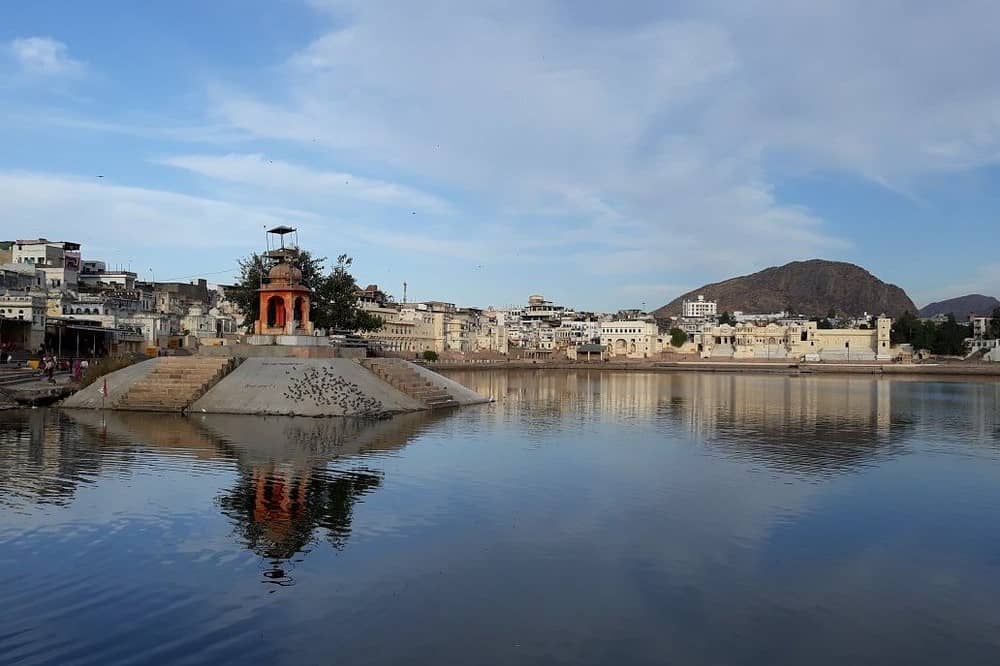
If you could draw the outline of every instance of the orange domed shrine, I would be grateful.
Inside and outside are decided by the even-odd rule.
[[[259,298],[259,318],[255,323],[254,330],[257,335],[313,335],[313,325],[309,318],[312,291],[302,283],[303,273],[290,262],[299,256],[299,249],[295,246],[285,247],[284,235],[295,232],[295,228],[280,226],[268,231],[269,236],[276,235],[280,240],[280,246],[272,250],[270,240],[265,257],[273,262],[265,282],[258,290]]]

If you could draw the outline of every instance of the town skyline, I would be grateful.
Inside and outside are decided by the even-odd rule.
[[[548,2],[500,10],[471,2],[458,13],[441,6],[311,0],[246,12],[233,3],[178,2],[137,16],[93,8],[31,3],[9,9],[0,30],[0,140],[0,218],[21,236],[78,241],[104,260],[164,279],[200,276],[231,282],[237,259],[261,248],[264,228],[288,222],[319,257],[354,256],[358,279],[397,293],[405,280],[415,297],[481,305],[519,303],[531,292],[594,311],[657,306],[703,284],[802,259],[849,261],[906,290],[918,305],[968,293],[1000,293],[1000,266],[987,242],[997,214],[995,167],[1000,140],[992,109],[1000,84],[984,65],[1000,54],[989,28],[1000,10],[988,4],[925,8],[919,13],[854,3],[829,3],[803,15],[769,3],[745,9],[638,2],[612,9],[599,3]]]
[[[360,288],[375,286],[391,300],[398,303],[445,302],[463,307],[483,309],[501,309],[523,305],[530,296],[543,296],[552,302],[564,303],[572,309],[582,312],[611,313],[629,310],[638,310],[648,313],[663,307],[687,294],[693,298],[696,291],[712,284],[708,282],[682,287],[683,291],[671,295],[661,302],[657,301],[622,302],[605,308],[590,307],[548,296],[559,292],[558,285],[545,285],[526,294],[516,294],[509,300],[489,300],[481,302],[466,302],[452,298],[445,294],[424,295],[419,292],[419,280],[416,285],[405,279],[397,285],[369,281],[361,271],[356,271],[356,278]],[[256,248],[244,255],[233,259],[233,268],[185,275],[173,275],[167,270],[163,275],[151,266],[144,270],[128,261],[121,262],[109,261],[85,250],[81,253],[84,260],[96,261],[106,266],[107,270],[134,273],[137,282],[165,282],[194,283],[203,280],[213,287],[231,285],[239,281],[239,261],[244,260],[252,254],[261,254],[265,248]],[[37,235],[7,239],[7,243],[23,240],[34,243],[39,239],[57,243],[68,242],[74,245],[78,242]],[[331,263],[331,257],[322,255],[311,248],[302,246],[315,257],[324,257],[326,265]],[[747,277],[760,271],[755,270],[745,275],[730,275],[719,278],[719,282],[734,278]],[[923,302],[917,299],[913,299],[918,310],[937,301]],[[859,266],[880,280],[877,268]],[[970,293],[939,297],[943,301],[961,296],[974,295]],[[792,259],[789,263],[827,260],[817,259]],[[889,282],[889,286],[898,286],[909,295],[906,285],[893,285]],[[993,296],[993,292],[986,292],[985,296]],[[759,270],[775,267],[766,265]],[[418,290],[416,294],[413,290],[414,285]]]

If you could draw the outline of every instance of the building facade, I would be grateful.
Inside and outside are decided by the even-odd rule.
[[[784,323],[772,322],[765,324],[738,323],[734,325],[705,324],[692,340],[692,351],[697,351],[703,357],[776,360],[780,359],[840,361],[859,361],[890,360],[892,356],[890,340],[891,318],[878,317],[872,329],[819,329],[816,323],[811,321]]]
[[[662,340],[659,335],[657,324],[651,321],[641,320],[615,320],[601,323],[600,344],[607,349],[610,357],[647,358],[661,352]]]

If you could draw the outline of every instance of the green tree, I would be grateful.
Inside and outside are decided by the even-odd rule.
[[[314,324],[322,328],[362,332],[380,330],[384,321],[379,317],[361,309],[358,304],[358,287],[355,279],[348,270],[352,264],[352,259],[345,253],[338,257],[336,265],[315,289],[313,302]]]
[[[423,360],[430,362],[435,362],[439,360],[439,356],[437,352],[432,350],[425,350],[422,354]]]
[[[735,326],[736,322],[735,317],[727,311],[725,311],[719,316],[719,321],[720,325],[727,324],[731,326]]]
[[[949,313],[945,322],[939,326],[933,326],[933,337],[930,348],[935,354],[948,355],[962,355],[965,351],[965,341],[970,335],[969,327],[958,324],[953,314]]]
[[[991,317],[990,324],[987,332],[990,339],[1000,339],[1000,307],[998,307],[993,310]]]
[[[906,310],[893,324],[890,335],[892,344],[901,344],[912,343],[916,330],[921,324],[920,320],[913,314]]]
[[[688,337],[685,331],[675,327],[670,330],[671,345],[678,348],[687,342]]]

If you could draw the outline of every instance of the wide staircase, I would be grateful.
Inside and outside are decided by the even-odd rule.
[[[234,358],[191,356],[189,357],[163,357],[155,360],[156,365],[151,372],[133,385],[130,389],[116,404],[116,408],[126,410],[172,412],[182,412],[190,405],[230,372],[237,365]]]
[[[361,361],[362,365],[367,368],[377,376],[400,391],[425,405],[429,409],[436,409],[460,405],[447,390],[430,382],[414,369],[404,360],[392,358],[368,358]]]

